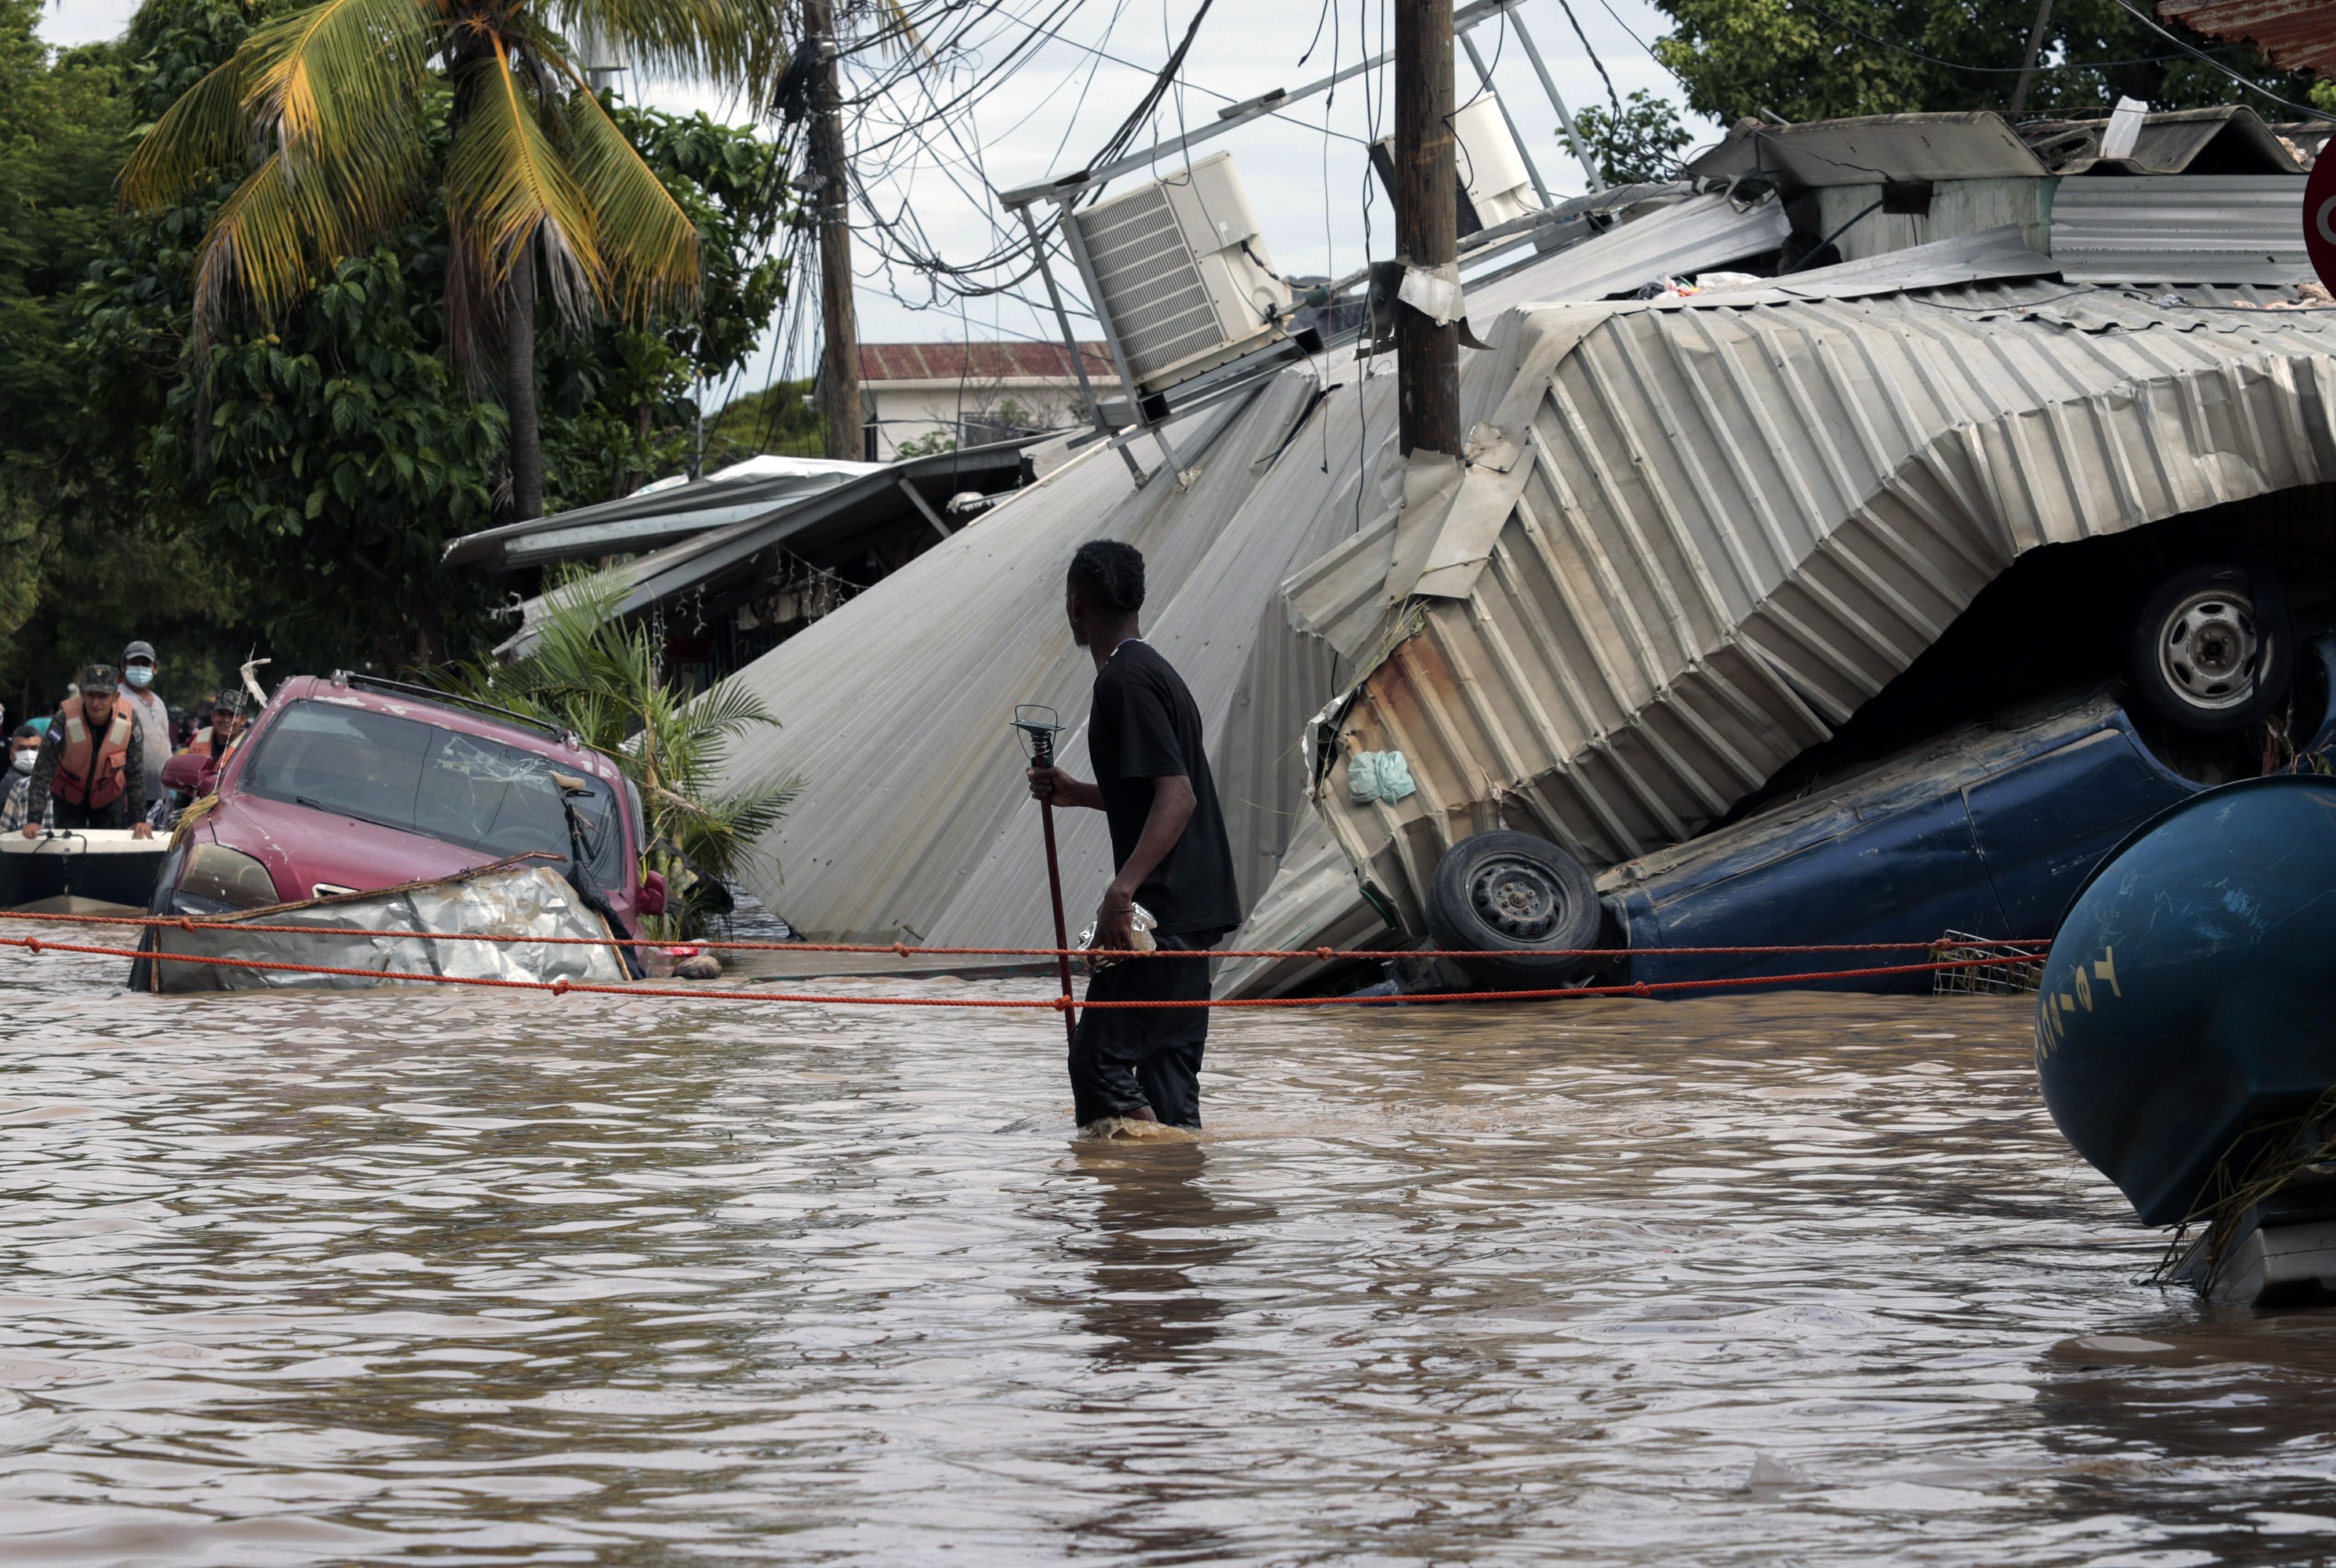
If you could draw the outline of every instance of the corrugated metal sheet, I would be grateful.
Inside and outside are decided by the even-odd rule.
[[[2336,478],[2336,312],[2156,306],[2130,292],[2027,282],[1846,300],[1728,303],[1728,297],[1534,309],[1500,327],[1541,341],[1518,347],[1517,443],[1530,472],[1473,572],[1431,574],[1456,592],[1401,609],[1403,639],[1367,676],[1340,727],[1340,750],[1403,750],[1419,793],[1397,805],[1351,803],[1340,760],[1326,768],[1317,803],[1347,852],[1421,931],[1419,892],[1441,852],[1458,838],[1507,823],[1545,835],[1600,866],[1687,838],[1836,725],[1909,664],[2015,556],[2039,545],[2117,531],[2206,506]]]
[[[1503,313],[1520,305],[1544,301],[1596,299],[1634,289],[1661,278],[1689,275],[1776,249],[1791,233],[1782,205],[1771,197],[1741,208],[1722,193],[1689,197],[1504,276],[1470,287],[1465,299],[1472,331],[1481,339]]]
[[[2050,243],[2053,255],[2070,281],[2245,284],[2295,283],[2314,276],[2304,250],[2302,212],[2305,176],[2198,174],[2160,177],[2083,175],[2062,179],[2053,197]]]
[[[2312,71],[2326,79],[2336,79],[2336,19],[2327,0],[2159,0],[2157,14],[2210,37],[2242,40],[2255,48],[2282,71]]]
[[[2043,276],[2059,270],[2056,261],[2028,248],[2020,225],[2010,224],[1778,278],[1734,287],[1722,290],[1729,301],[1767,292],[1805,298],[1843,297]]]

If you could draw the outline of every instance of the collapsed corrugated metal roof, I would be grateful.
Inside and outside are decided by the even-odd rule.
[[[2079,119],[2027,122],[2018,131],[2054,173],[2155,174],[2295,174],[2303,168],[2274,130],[2244,105],[2221,105],[2146,113],[2130,153],[2116,159],[2099,156],[2110,118],[2107,112]]]
[[[1721,141],[1686,163],[1685,174],[1709,179],[1764,174],[1789,191],[1899,182],[2029,179],[2084,173],[2179,174],[2298,173],[2302,168],[2272,128],[2244,104],[2146,113],[2131,152],[2117,160],[2099,157],[2109,115],[2014,122],[1992,111],[1912,113],[1850,118],[1780,125],[1747,118],[1734,124]]]
[[[814,564],[865,546],[870,533],[896,527],[906,514],[920,519],[945,536],[949,532],[937,510],[959,491],[993,492],[1011,487],[1021,473],[1026,442],[1009,442],[925,455],[882,465],[849,464],[864,472],[813,491],[751,501],[735,499],[748,492],[763,496],[759,482],[731,485],[725,498],[683,516],[721,515],[718,526],[699,526],[679,542],[640,556],[614,568],[627,585],[616,613],[630,616],[678,594],[703,589],[777,545]],[[544,599],[540,595],[521,605],[521,628],[494,651],[504,659],[522,657],[532,648]],[[607,544],[589,553],[612,553],[624,546]]]
[[[1146,636],[1183,673],[1202,712],[1245,900],[1254,902],[1274,879],[1292,829],[1305,819],[1298,735],[1351,671],[1322,642],[1292,632],[1280,589],[1284,579],[1374,515],[1393,453],[1395,378],[1384,374],[1338,385],[1322,398],[1312,369],[1292,369],[1169,428],[1178,456],[1200,472],[1189,487],[1165,472],[1137,487],[1115,455],[1092,448],[732,677],[765,700],[785,727],[750,737],[730,762],[730,777],[799,774],[807,786],[744,880],[798,930],[825,937],[981,944],[1037,943],[1052,938],[1035,808],[1019,787],[1019,754],[1005,723],[1015,703],[1048,703],[1076,728],[1061,750],[1069,767],[1085,765],[1082,722],[1094,671],[1062,626],[1062,575],[1073,549],[1092,537],[1123,538],[1147,553]],[[1747,211],[1717,196],[1693,198],[1657,214],[1640,250],[1610,246],[1604,264],[1584,270],[1582,247],[1545,257],[1495,286],[1523,297],[1564,298],[1612,275],[1643,279],[1723,266],[1775,248],[1774,203]],[[1074,812],[1061,817],[1066,893],[1076,904],[1109,879],[1108,843],[1100,817]],[[1386,929],[1368,916],[1346,922],[1358,937]],[[1355,897],[1352,868],[1328,875]]]
[[[654,549],[671,541],[728,525],[874,472],[880,465],[833,460],[764,455],[751,458],[692,483],[659,482],[621,499],[480,531],[448,541],[441,560],[447,565],[519,566]]]
[[[1318,772],[1317,810],[1413,931],[1425,931],[1420,895],[1439,855],[1461,836],[1510,823],[1549,837],[1599,867],[1688,837],[1820,739],[1906,667],[2014,557],[2039,545],[2118,531],[2203,507],[2336,478],[2336,314],[2155,303],[2133,292],[2026,282],[1847,299],[1734,301],[1728,295],[1524,310],[1498,328],[1506,368],[1484,365],[1473,463],[1428,512],[1388,511],[1291,581],[1290,604],[1309,628],[1365,671]],[[1362,750],[1404,752],[1418,793],[1398,803],[1349,799],[1339,756]],[[1309,946],[1270,893],[1242,944]]]

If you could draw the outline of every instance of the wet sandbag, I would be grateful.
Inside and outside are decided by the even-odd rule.
[[[2161,1226],[2190,1218],[2219,1161],[2254,1127],[2306,1113],[2336,1081],[2336,779],[2310,774],[2269,776],[2214,789],[2168,809],[2141,827],[2097,867],[2065,915],[2045,968],[2037,1016],[2037,1064],[2047,1107],[2071,1144],[2123,1191],[2144,1222]]]

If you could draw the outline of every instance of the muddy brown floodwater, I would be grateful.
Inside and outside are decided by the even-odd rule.
[[[2036,1096],[2022,1003],[1806,997],[1221,1016],[1208,1064],[1209,1135],[1188,1144],[1073,1145],[1052,1017],[398,992],[307,998],[146,998],[121,994],[111,961],[4,954],[0,982],[0,1562],[44,1564],[586,1563],[2177,1563],[2310,1561],[2336,1546],[2336,1319],[2221,1312],[2134,1282],[2154,1250],[2112,1191],[2063,1147]],[[891,984],[902,994],[1005,994],[1024,982]]]

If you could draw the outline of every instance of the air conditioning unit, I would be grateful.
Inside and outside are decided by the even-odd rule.
[[[1533,187],[1531,171],[1511,131],[1496,94],[1488,90],[1459,110],[1453,118],[1459,180],[1479,226],[1489,229],[1541,209],[1541,204]]]
[[[1082,243],[1096,298],[1125,358],[1128,375],[1144,393],[1157,393],[1279,340],[1292,297],[1272,265],[1230,153],[1219,153],[1135,190],[1064,215]]]

